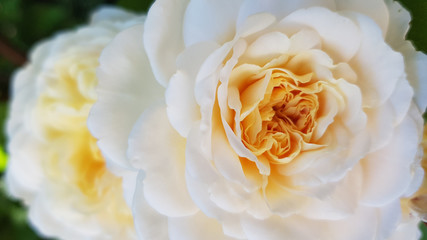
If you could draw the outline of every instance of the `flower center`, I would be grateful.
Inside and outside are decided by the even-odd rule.
[[[316,94],[320,89],[318,84],[310,84],[311,74],[302,76],[298,76],[287,71],[275,69],[271,71],[271,76],[264,96],[255,110],[248,115],[250,115],[241,122],[241,126],[243,134],[242,139],[245,146],[249,149],[259,158],[263,158],[274,164],[282,164],[290,162],[294,157],[300,153],[304,146],[303,142],[310,143],[311,136],[316,125],[316,115],[319,108],[318,98]]]

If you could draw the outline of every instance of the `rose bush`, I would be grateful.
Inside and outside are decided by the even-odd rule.
[[[143,18],[119,9],[111,8],[102,8],[93,14],[90,24],[81,27],[74,31],[63,32],[53,38],[39,44],[32,52],[29,63],[15,74],[13,81],[12,98],[7,128],[9,142],[8,149],[10,156],[6,174],[7,189],[13,197],[23,200],[29,208],[29,219],[38,232],[45,236],[67,239],[136,239],[130,207],[132,194],[127,189],[129,180],[125,179],[122,186],[122,178],[118,176],[123,170],[106,167],[106,162],[96,144],[96,140],[88,131],[86,123],[90,108],[96,99],[95,87],[97,83],[95,71],[98,64],[98,58],[102,50],[120,30],[143,24]]]
[[[150,8],[144,28],[125,31],[108,46],[100,59],[98,99],[89,118],[89,127],[110,164],[130,172],[138,172],[133,206],[136,229],[141,239],[417,239],[420,235],[417,225],[420,219],[410,213],[406,199],[414,194],[422,182],[421,151],[422,113],[426,107],[426,56],[416,51],[405,38],[411,16],[398,3],[387,0],[362,1],[350,0],[292,1],[284,0],[191,0],[159,0]],[[153,77],[165,88],[154,86]],[[149,63],[155,77],[146,68]],[[146,53],[141,49],[142,37]]]

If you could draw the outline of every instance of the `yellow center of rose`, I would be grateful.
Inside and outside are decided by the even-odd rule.
[[[83,212],[95,213],[105,221],[113,223],[120,222],[120,224],[133,225],[132,215],[123,198],[122,180],[107,169],[105,161],[96,144],[96,139],[91,136],[86,124],[89,111],[96,99],[95,88],[97,82],[95,71],[98,64],[100,49],[90,50],[84,49],[80,51],[74,50],[67,52],[54,63],[51,71],[45,72],[47,81],[36,107],[35,117],[42,130],[40,134],[46,144],[47,154],[44,167],[47,175],[56,186],[61,188],[74,198],[74,207]]]
[[[245,55],[235,62],[228,79],[222,78],[217,90],[218,102],[218,108],[214,108],[214,119],[222,117],[222,124],[231,146],[236,150],[244,175],[257,185],[268,199],[286,199],[286,189],[293,189],[297,191],[303,191],[301,183],[305,180],[296,176],[308,166],[306,162],[314,157],[306,157],[319,152],[317,164],[330,157],[343,158],[348,157],[343,149],[349,144],[349,140],[344,137],[337,144],[335,135],[351,134],[346,122],[350,122],[357,127],[365,124],[363,114],[349,114],[348,108],[349,103],[357,107],[357,98],[352,102],[347,99],[346,94],[349,89],[358,94],[357,89],[352,83],[355,79],[354,71],[345,63],[334,64],[331,58],[326,54],[316,49],[310,49],[300,53],[290,54],[280,54],[261,62],[253,61]],[[230,60],[225,61],[226,69],[228,63],[237,58],[237,54],[228,56]],[[324,149],[330,146],[345,146],[335,148],[329,152]],[[306,181],[317,181],[314,177]],[[236,142],[240,140],[241,144]]]
[[[258,158],[261,157],[266,159],[273,164],[282,164],[291,161],[301,150],[301,141],[309,142],[316,123],[315,120],[317,111],[319,107],[318,98],[313,92],[311,85],[306,83],[311,75],[302,76],[298,76],[279,70],[272,71],[270,80],[264,97],[253,112],[240,123],[243,130],[242,140],[246,147],[252,151]],[[253,124],[253,118],[261,119]]]

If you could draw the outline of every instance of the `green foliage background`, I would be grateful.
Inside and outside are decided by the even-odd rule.
[[[146,12],[151,4],[153,0],[0,0],[0,40],[8,43],[9,47],[19,56],[25,58],[31,48],[34,44],[42,39],[52,36],[57,31],[73,28],[80,24],[84,24],[88,19],[89,14],[98,7],[105,4],[112,4],[117,5],[129,10],[139,12]],[[2,171],[1,148],[0,150],[0,239],[5,240],[28,240],[45,239],[37,236],[29,226],[26,219],[26,211],[22,204],[7,197],[2,176]],[[412,17],[411,28],[407,35],[407,39],[411,40],[419,51],[427,52],[427,0],[399,0],[403,6],[411,12]],[[0,127],[4,128],[4,120],[7,114],[7,110],[9,95],[10,78],[14,71],[20,64],[15,62],[8,57],[0,54]],[[0,134],[0,147],[5,147],[5,139],[4,134]],[[420,225],[424,235],[423,240],[427,240],[427,227]]]

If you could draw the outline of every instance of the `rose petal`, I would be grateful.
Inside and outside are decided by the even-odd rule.
[[[141,24],[123,31],[117,35],[101,54],[99,67],[97,73],[99,80],[99,85],[97,86],[98,100],[92,108],[88,120],[88,126],[92,133],[98,140],[98,144],[104,156],[110,162],[107,164],[114,164],[123,168],[131,168],[127,161],[126,154],[128,136],[135,122],[143,111],[154,102],[162,98],[164,90],[155,80],[150,68],[149,63],[144,51],[143,47],[140,43],[142,39],[143,25]],[[140,67],[134,68],[134,63]]]
[[[289,54],[294,54],[315,48],[320,48],[321,44],[321,39],[316,31],[305,29],[303,29],[294,34],[290,37],[290,41]]]
[[[137,181],[136,179],[137,185],[135,189],[133,211],[134,220],[135,224],[135,228],[139,237],[143,239],[150,239],[163,240],[169,239],[168,224],[168,218],[160,214],[149,205],[146,201],[144,194],[144,186],[143,182],[145,177],[144,171],[139,171]]]
[[[400,124],[400,123],[408,112],[409,109],[412,103],[412,99],[414,94],[414,90],[413,89],[409,84],[407,80],[403,78],[397,84],[396,88],[394,92],[390,98],[390,102],[393,106],[395,115],[393,124],[394,123],[396,125]]]
[[[218,45],[212,42],[204,42],[192,46],[188,48],[182,53],[179,55],[177,60],[178,70],[171,78],[166,93],[167,113],[172,126],[184,137],[187,137],[189,131],[194,122],[200,119],[200,113],[199,108],[195,100],[193,92],[194,90],[196,77],[201,64],[209,54],[219,47]]]
[[[162,214],[167,216],[174,217],[184,216],[193,214],[199,210],[194,204],[188,193],[185,181],[185,161],[184,157],[185,145],[185,139],[180,136],[170,125],[166,113],[166,108],[163,104],[154,107],[142,114],[133,129],[129,138],[129,147],[128,154],[131,164],[136,168],[144,170],[146,174],[144,181],[144,195],[147,202],[150,206]]]
[[[266,13],[260,13],[249,16],[243,23],[243,24],[237,27],[237,37],[241,37],[244,38],[261,31],[267,28],[273,24],[276,20],[275,16],[269,13],[264,12]]]
[[[314,153],[319,152],[319,156],[315,160],[308,168],[303,171],[292,176],[293,183],[296,185],[305,185],[314,186],[331,182],[335,182],[342,179],[345,175],[369,150],[370,142],[366,131],[361,131],[356,135],[352,135],[346,127],[336,122],[330,128],[324,136],[325,142],[321,143],[329,146],[324,149],[314,150]]]
[[[242,3],[237,22],[237,26],[242,25],[245,20],[250,16],[259,13],[264,12],[268,12],[273,14],[277,19],[281,19],[298,9],[310,7],[315,6],[325,7],[335,11],[335,2],[332,0],[301,0],[297,1],[287,0],[265,0],[261,1],[253,0],[246,0]]]
[[[186,175],[190,176],[196,180],[202,181],[206,183],[213,183],[218,180],[218,176],[213,164],[211,160],[211,141],[208,136],[200,127],[200,123],[194,125],[189,134],[187,138],[185,155],[186,161]]]
[[[375,206],[380,206],[386,204],[394,199],[399,198],[406,190],[412,179],[410,167],[417,152],[418,146],[418,133],[422,127],[416,125],[416,122],[411,117],[407,116],[398,127],[394,130],[393,137],[387,145],[381,149],[368,155],[363,161],[362,164],[364,171],[364,180],[362,197],[361,201],[365,204]]]
[[[230,42],[225,44],[220,48],[214,51],[205,61],[200,68],[199,72],[196,79],[196,84],[194,89],[194,93],[196,100],[200,107],[201,118],[201,128],[205,130],[208,138],[211,135],[210,130],[212,122],[212,113],[214,105],[216,98],[216,88],[218,84],[219,80],[220,70],[222,66],[224,60],[228,54],[231,50],[234,42]]]
[[[186,160],[186,179],[189,192],[193,200],[203,213],[210,217],[214,217],[224,225],[224,232],[231,236],[238,236],[242,235],[238,222],[236,222],[234,213],[224,211],[224,209],[240,212],[247,208],[247,204],[240,204],[247,194],[241,191],[241,186],[226,181],[218,175],[208,157],[207,148],[201,147],[197,144],[205,143],[206,135],[200,131],[199,125],[195,125],[190,132],[187,143]],[[263,208],[253,210],[258,214],[263,214]],[[228,192],[223,190],[228,188]]]
[[[410,166],[412,177],[413,175],[412,180],[407,189],[404,195],[405,197],[409,197],[413,195],[420,187],[423,182],[423,181],[425,174],[423,167],[423,153],[424,151],[422,142],[423,140],[423,135],[421,131],[419,131],[418,134],[420,143],[418,145],[418,150],[416,154],[415,161],[412,162],[411,167]],[[418,108],[414,107],[414,104],[411,104],[411,106],[408,112],[408,114],[415,122],[417,126],[423,126],[424,124],[424,119],[419,117],[421,113],[420,112]]]
[[[39,74],[38,68],[34,65],[31,64],[16,72],[13,77],[12,88],[13,101],[11,101],[9,116],[9,120],[7,122],[7,127],[6,131],[9,138],[12,139],[14,134],[18,134],[17,132],[23,131],[27,131],[32,132],[36,131],[33,126],[28,126],[32,123],[22,119],[31,119],[33,114],[32,108],[37,100],[37,95],[33,92],[37,87],[37,83],[33,78]],[[36,59],[45,55],[49,48],[49,44],[45,43],[38,46],[33,53],[31,57]],[[34,61],[39,64],[40,62]]]
[[[145,23],[146,25],[143,37],[144,46],[146,50],[155,77],[158,82],[164,86],[167,86],[169,79],[176,71],[176,67],[175,63],[176,57],[184,48],[183,36],[182,35],[183,28],[181,24],[184,20],[184,16],[188,0],[181,0],[177,1],[173,0],[160,0],[154,2],[149,11]]]
[[[306,208],[302,211],[301,215],[307,217],[311,219],[317,219],[338,220],[343,219],[350,216],[355,213],[355,211],[358,206],[361,189],[363,180],[362,177],[362,170],[360,166],[356,165],[347,175],[343,180],[339,182],[334,192],[325,198],[319,199],[314,198],[309,200],[309,203]]]
[[[235,23],[241,2],[241,0],[219,0],[215,1],[201,0],[192,0],[188,5],[185,14],[183,24],[183,36],[184,42],[187,47],[194,44],[205,41],[212,41],[221,44],[227,41],[232,40],[235,33]]]
[[[401,217],[402,213],[400,200],[398,199],[385,206],[381,207],[379,210],[379,221],[377,233],[377,239],[389,239],[390,236],[397,227],[401,219]]]
[[[136,16],[137,15],[131,13],[115,7],[103,6],[91,15],[90,24],[96,24],[103,21],[125,21],[131,18],[135,18]]]
[[[388,0],[386,2],[390,12],[390,26],[394,26],[388,29],[386,39],[387,42],[393,49],[402,53],[405,59],[405,69],[412,87],[414,88],[416,101],[421,111],[425,111],[427,104],[427,82],[422,80],[427,78],[427,72],[424,66],[427,66],[427,57],[424,53],[416,52],[410,41],[406,41],[405,39],[411,19],[410,13],[396,1]]]
[[[323,49],[337,62],[342,61],[346,62],[354,56],[360,47],[361,36],[357,27],[351,20],[327,9],[318,7],[313,7],[311,8],[298,10],[290,14],[280,22],[280,26],[287,30],[286,32],[293,32],[297,29],[301,29],[301,27],[307,27],[317,31],[323,42]]]
[[[406,41],[405,37],[409,29],[409,24],[411,20],[410,13],[404,8],[401,5],[398,1],[386,0],[387,1],[380,1],[385,3],[387,6],[389,14],[389,27],[387,30],[385,38],[387,43],[395,50],[397,51]]]
[[[267,239],[272,240],[283,240],[284,238],[289,239],[296,240],[319,239],[319,233],[321,233],[323,225],[318,222],[295,215],[285,218],[280,217],[276,215],[271,217],[267,219],[260,220],[249,216],[243,216],[242,221],[242,225],[245,232],[248,237],[249,235],[251,240],[263,240]]]
[[[385,104],[378,108],[368,109],[370,108],[364,109],[367,116],[368,121],[367,130],[370,136],[371,144],[370,151],[375,151],[387,144],[391,140],[394,127],[395,129],[394,121],[383,121],[384,118],[390,119],[395,116],[393,106],[390,104]]]
[[[359,14],[348,15],[346,16],[353,18],[354,20],[359,26],[362,38],[361,44],[356,56],[349,63],[358,75],[358,80],[357,84],[361,89],[363,96],[363,105],[371,108],[379,106],[385,102],[390,97],[394,90],[398,81],[404,74],[404,63],[403,58],[400,53],[395,52],[385,43],[381,33],[381,29],[373,23],[372,19]]]
[[[40,160],[44,158],[40,155],[42,146],[35,138],[28,135],[33,131],[34,128],[29,121],[22,121],[25,119],[32,119],[32,108],[37,96],[34,92],[36,85],[34,78],[38,73],[35,65],[28,65],[21,70],[15,73],[12,89],[13,99],[11,102],[9,117],[7,124],[7,135],[9,139],[7,150],[9,153],[9,159],[14,159],[8,161],[7,170],[5,176],[6,186],[9,193],[14,197],[21,198],[27,205],[32,201],[36,192],[39,191],[44,177],[42,166]],[[50,45],[46,43],[38,46],[32,54],[31,58],[36,60],[45,56]],[[40,64],[40,61],[35,62]]]
[[[270,32],[263,35],[259,37],[251,44],[250,44],[245,53],[242,57],[246,57],[255,61],[260,66],[262,66],[273,58],[284,54],[288,52],[290,44],[290,40],[285,34],[278,32]]]
[[[30,221],[38,224],[38,231],[42,233],[42,235],[47,236],[56,236],[60,235],[66,238],[70,238],[71,239],[75,238],[77,239],[83,236],[88,237],[95,236],[99,233],[93,232],[96,228],[91,224],[89,225],[85,224],[82,228],[78,228],[78,232],[74,229],[70,229],[65,227],[61,225],[60,215],[64,214],[64,209],[58,209],[58,206],[51,202],[50,199],[42,198],[42,195],[38,195],[38,196],[32,204],[33,204],[29,210],[28,217]],[[70,216],[73,216],[74,220],[72,224],[79,224],[75,220],[81,220],[81,216],[78,216],[77,212],[69,211],[65,211],[67,216],[70,220]],[[54,209],[56,214],[52,214]]]
[[[268,184],[264,191],[265,199],[271,211],[274,215],[272,216],[279,216],[283,218],[288,218],[292,215],[300,213],[302,209],[306,207],[309,202],[306,196],[299,195],[281,186],[281,183],[270,177]]]
[[[362,105],[362,94],[360,90],[356,85],[350,84],[346,80],[338,79],[337,84],[338,90],[341,91],[346,102],[346,108],[343,112],[339,114],[340,119],[351,133],[355,135],[366,128],[367,121],[367,117],[363,110]]]
[[[230,145],[239,156],[247,158],[256,163],[258,168],[260,169],[261,174],[265,175],[269,173],[269,167],[266,163],[261,161],[251,152],[246,148],[239,137],[235,135],[227,121],[228,106],[226,104],[228,93],[228,83],[233,67],[238,63],[238,59],[243,53],[246,48],[246,43],[243,41],[238,41],[233,48],[233,54],[229,61],[227,61],[220,74],[220,80],[222,83],[218,89],[218,100],[220,111],[221,116],[213,116],[216,118],[220,117],[220,121],[222,122],[222,126],[225,131],[228,141]],[[257,95],[259,101],[261,101],[260,95]],[[237,118],[240,116],[236,116]],[[212,123],[215,124],[215,122]]]
[[[374,20],[377,25],[382,29],[383,36],[388,35],[389,27],[388,29],[389,23],[389,14],[386,3],[382,0],[335,0],[337,11],[348,11],[357,12],[365,15],[369,17]],[[396,28],[398,27],[390,23],[390,29]]]
[[[235,239],[224,235],[223,231],[220,224],[214,219],[205,216],[201,211],[195,214],[187,217],[175,218],[170,218],[168,222],[169,224],[170,240],[198,240],[202,239],[211,240],[215,240],[219,239],[230,240]]]
[[[44,149],[42,144],[38,144],[36,140],[28,136],[28,133],[24,131],[15,132],[8,146],[10,153],[9,158],[14,160],[8,162],[5,178],[7,190],[13,197],[20,198],[27,204],[31,203],[36,195],[40,190],[45,177],[45,173],[42,167],[43,165],[40,160],[42,160],[40,149]]]
[[[217,206],[229,213],[240,213],[247,209],[248,205],[247,198],[249,194],[243,192],[240,186],[236,186],[236,184],[233,184],[226,181],[220,182],[216,182],[209,188],[210,198]]]
[[[411,43],[410,42],[406,42],[398,49],[403,55],[405,59],[405,70],[407,75],[407,79],[408,79],[415,92],[415,100],[421,112],[425,112],[427,105],[427,81],[424,80],[427,79],[427,68],[424,66],[427,66],[427,55],[421,52],[416,52]]]
[[[241,163],[238,155],[234,152],[232,148],[228,143],[227,138],[223,131],[219,129],[214,129],[212,137],[212,144],[213,160],[217,169],[221,174],[224,177],[229,181],[237,183],[244,187],[248,192],[252,192],[259,188],[258,184],[248,181],[243,171]]]
[[[376,239],[376,232],[378,225],[378,218],[377,211],[371,208],[363,207],[359,207],[354,214],[347,218],[339,221],[328,222],[330,223],[323,227],[323,234],[327,236],[323,237],[326,239],[344,239],[349,240],[372,239]],[[363,229],[363,231],[360,230]]]
[[[419,219],[415,217],[413,217],[407,220],[403,220],[398,226],[394,233],[387,239],[390,240],[399,240],[403,239],[414,240],[420,239],[421,235],[421,232],[419,228]]]

